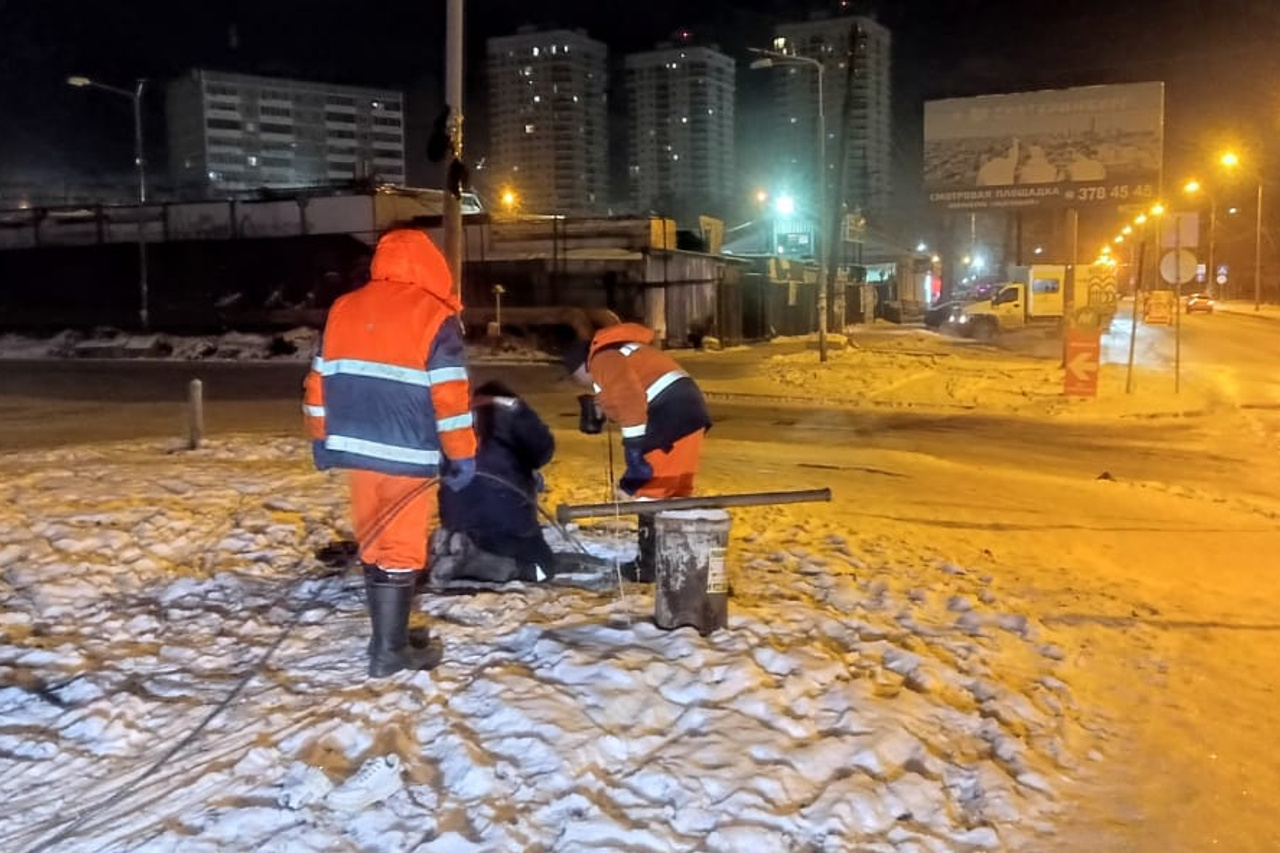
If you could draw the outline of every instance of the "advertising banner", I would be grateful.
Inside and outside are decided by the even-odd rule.
[[[1110,206],[1154,201],[1159,188],[1163,145],[1164,84],[1157,82],[1087,87],[931,101],[925,104],[924,136],[924,184],[931,203],[940,208],[958,210]]]

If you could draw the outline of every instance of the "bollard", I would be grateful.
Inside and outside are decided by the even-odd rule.
[[[198,379],[192,379],[188,387],[188,447],[192,450],[198,449],[201,445],[204,431],[203,414],[202,382]]]
[[[729,514],[722,510],[685,510],[658,513],[654,518],[655,584],[655,625],[668,630],[686,626],[695,627],[704,636],[727,626],[728,591],[727,554],[731,522]]]

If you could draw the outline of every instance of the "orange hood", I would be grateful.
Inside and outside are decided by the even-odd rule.
[[[646,345],[651,344],[655,335],[654,331],[638,323],[623,323],[603,328],[596,332],[592,340],[589,356],[593,356],[596,352],[605,347],[621,344],[632,343]]]
[[[371,264],[371,281],[390,281],[410,284],[420,287],[456,311],[462,310],[461,300],[453,293],[451,278],[446,260],[427,235],[421,231],[409,229],[398,229],[386,233],[378,242]]]

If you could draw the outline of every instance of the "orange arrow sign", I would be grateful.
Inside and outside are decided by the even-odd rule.
[[[1068,396],[1096,396],[1099,371],[1100,341],[1098,332],[1076,328],[1069,330],[1066,342],[1066,353],[1064,377],[1064,394]]]
[[[1067,365],[1067,369],[1077,381],[1085,382],[1090,380],[1096,373],[1099,366],[1095,355],[1088,352],[1079,352],[1071,358]]]

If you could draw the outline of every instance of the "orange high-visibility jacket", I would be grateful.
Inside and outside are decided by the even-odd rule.
[[[406,476],[437,477],[443,456],[456,461],[476,454],[459,302],[452,292],[449,270],[442,255],[422,231],[397,229],[381,237],[372,260],[370,282],[336,301],[328,315],[320,349],[305,383],[304,411],[317,467],[359,469]]]
[[[646,452],[656,449],[669,450],[676,441],[698,430],[710,428],[711,422],[704,398],[693,379],[668,355],[651,345],[654,332],[641,324],[625,323],[600,329],[593,338],[587,361],[587,371],[591,374],[598,401],[607,416],[619,424],[624,443],[637,446]]]

